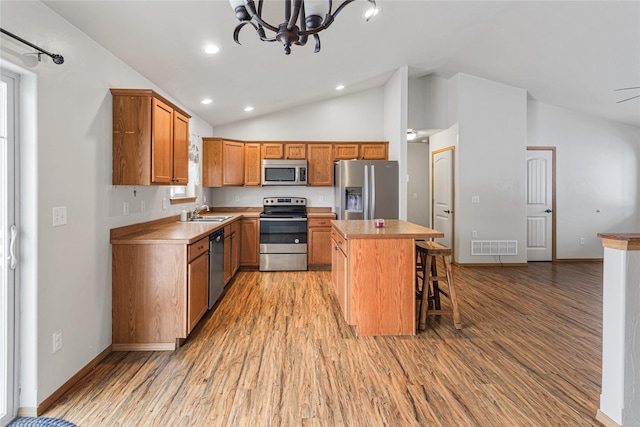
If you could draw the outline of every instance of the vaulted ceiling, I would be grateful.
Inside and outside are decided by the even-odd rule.
[[[227,1],[67,1],[47,0],[45,4],[164,90],[181,104],[215,126],[247,118],[246,105],[255,106],[254,116],[381,85],[398,67],[409,66],[410,77],[431,74],[446,77],[462,72],[526,89],[531,97],[540,101],[640,127],[640,99],[619,103],[615,102],[639,94],[640,90],[613,91],[617,88],[640,86],[640,1],[494,1],[427,1],[377,0],[382,12],[367,24],[360,18],[369,3],[359,0],[344,9],[330,28],[320,34],[322,50],[313,54],[313,40],[305,46],[294,46],[288,57],[278,43],[262,43],[249,26],[240,33],[241,46],[234,43],[232,35],[237,21]],[[281,22],[282,1],[268,0],[264,7],[276,25]],[[206,55],[202,47],[213,42],[222,48],[217,55]],[[201,105],[202,98],[213,98],[213,104]],[[341,93],[334,90],[338,83],[347,86]]]

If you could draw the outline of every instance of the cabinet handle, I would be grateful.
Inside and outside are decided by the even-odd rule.
[[[325,221],[321,221],[317,223],[320,225],[323,225],[327,223]]]

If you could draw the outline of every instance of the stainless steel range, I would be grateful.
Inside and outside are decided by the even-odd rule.
[[[259,271],[290,271],[307,270],[307,226],[306,199],[294,197],[271,197],[263,199],[263,212],[260,216],[260,258]]]

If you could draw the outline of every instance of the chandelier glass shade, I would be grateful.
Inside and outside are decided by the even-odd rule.
[[[290,55],[292,44],[304,46],[307,42],[310,35],[315,39],[315,53],[319,52],[321,47],[318,33],[328,28],[343,8],[355,0],[345,0],[333,11],[333,0],[284,0],[284,21],[278,25],[272,25],[264,20],[262,12],[264,0],[228,0],[240,23],[236,27],[234,33],[234,41],[239,44],[238,36],[242,28],[247,25],[251,25],[255,29],[260,40],[271,42],[278,41],[283,44],[285,54]],[[367,0],[375,11],[376,5],[375,0]],[[367,21],[375,14],[366,14]],[[267,36],[266,30],[270,31],[273,35]]]

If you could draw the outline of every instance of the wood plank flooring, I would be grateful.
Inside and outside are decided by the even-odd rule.
[[[355,337],[340,315],[327,271],[270,273],[240,272],[218,307],[204,317],[183,347],[174,352],[118,352],[110,354],[98,367],[53,404],[42,416],[65,418],[81,427],[116,426],[536,426],[599,426],[594,417],[599,404],[601,373],[602,263],[530,263],[529,267],[453,267],[463,325],[461,332],[454,329],[451,316],[429,317],[426,330],[413,337]]]

